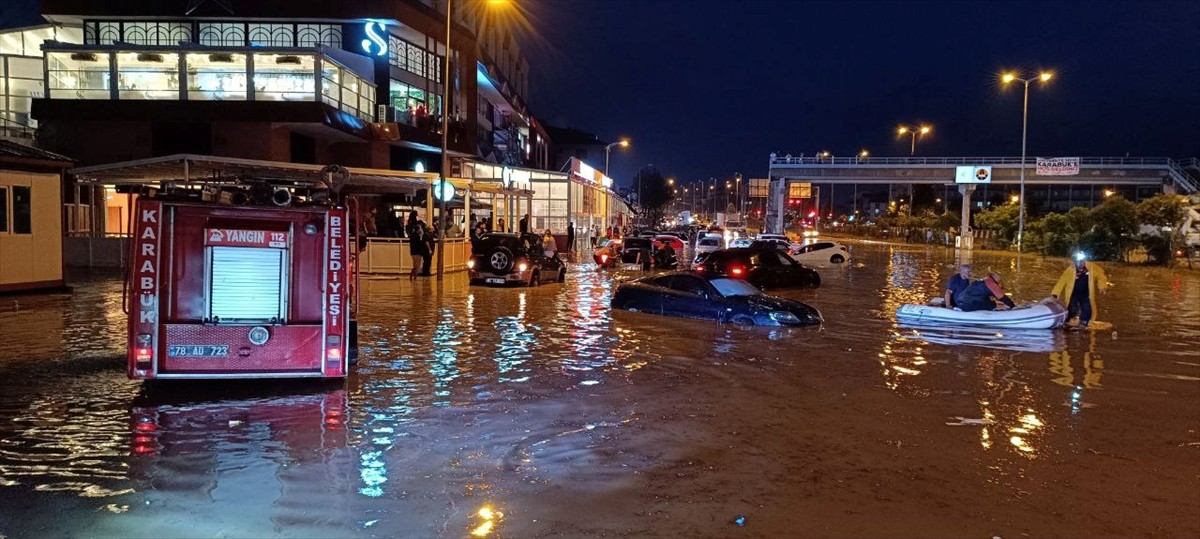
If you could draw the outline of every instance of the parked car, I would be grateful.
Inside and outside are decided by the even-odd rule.
[[[850,253],[845,246],[836,242],[828,241],[816,241],[802,245],[792,244],[789,251],[792,257],[801,263],[814,265],[827,263],[840,264],[850,259]]]
[[[685,246],[684,241],[678,237],[673,235],[663,234],[655,237],[653,240],[654,244],[670,244],[672,248],[678,252],[682,252]]]
[[[787,235],[783,234],[770,234],[760,233],[754,238],[758,240],[770,241],[774,241],[786,243],[791,243],[790,239]]]
[[[823,320],[819,310],[797,301],[766,295],[746,281],[723,277],[703,276],[687,273],[671,273],[664,275],[647,277],[621,284],[613,295],[612,308],[660,315],[710,320],[746,325],[783,326],[799,326],[820,324]]]
[[[770,289],[816,287],[820,285],[820,277],[816,271],[790,258],[786,253],[771,245],[757,247],[732,249],[717,251],[707,256],[702,262],[695,265],[695,272],[705,276],[721,276],[747,280],[757,287],[765,290]]]
[[[467,262],[469,281],[472,285],[484,284],[499,285],[515,284],[536,286],[543,282],[564,282],[566,270],[565,264],[556,256],[546,256],[542,243],[542,237],[537,234],[489,233],[482,236],[477,240],[474,254]]]
[[[699,264],[709,254],[718,250],[722,249],[723,239],[720,234],[706,234],[699,239],[695,248],[695,262]]]

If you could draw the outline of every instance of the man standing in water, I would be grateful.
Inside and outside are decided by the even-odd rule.
[[[1096,300],[1096,292],[1103,294],[1110,283],[1103,269],[1096,264],[1086,260],[1086,255],[1082,252],[1077,252],[1074,257],[1074,264],[1065,269],[1052,291],[1051,295],[1066,304],[1068,309],[1067,322],[1079,315],[1079,328],[1086,328],[1090,322],[1094,313],[1098,312]]]
[[[954,297],[970,285],[970,264],[961,264],[959,267],[959,272],[949,279],[944,292],[944,308],[955,308]]]

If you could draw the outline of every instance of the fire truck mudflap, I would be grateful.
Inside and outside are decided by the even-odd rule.
[[[345,377],[347,370],[352,275],[346,210],[342,207],[315,205],[305,207],[233,206],[192,201],[176,202],[142,197],[135,208],[129,285],[129,376],[135,379],[178,378]]]

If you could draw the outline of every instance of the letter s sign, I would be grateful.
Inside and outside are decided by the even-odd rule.
[[[376,21],[368,21],[365,25],[365,33],[367,37],[361,43],[362,50],[369,55],[383,56],[387,54],[388,50],[388,46],[387,42],[381,34],[386,35],[385,27],[383,23]],[[373,48],[377,49],[377,52],[372,52]]]

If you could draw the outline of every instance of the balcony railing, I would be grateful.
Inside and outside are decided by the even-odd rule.
[[[1011,165],[1019,165],[1023,161],[1019,157],[855,157],[776,156],[769,158],[770,165]],[[1136,165],[1151,166],[1169,166],[1172,162],[1171,158],[1159,157],[1082,157],[1079,165],[1103,165],[1126,166]],[[1023,162],[1027,165],[1036,165],[1037,157],[1027,157]]]

